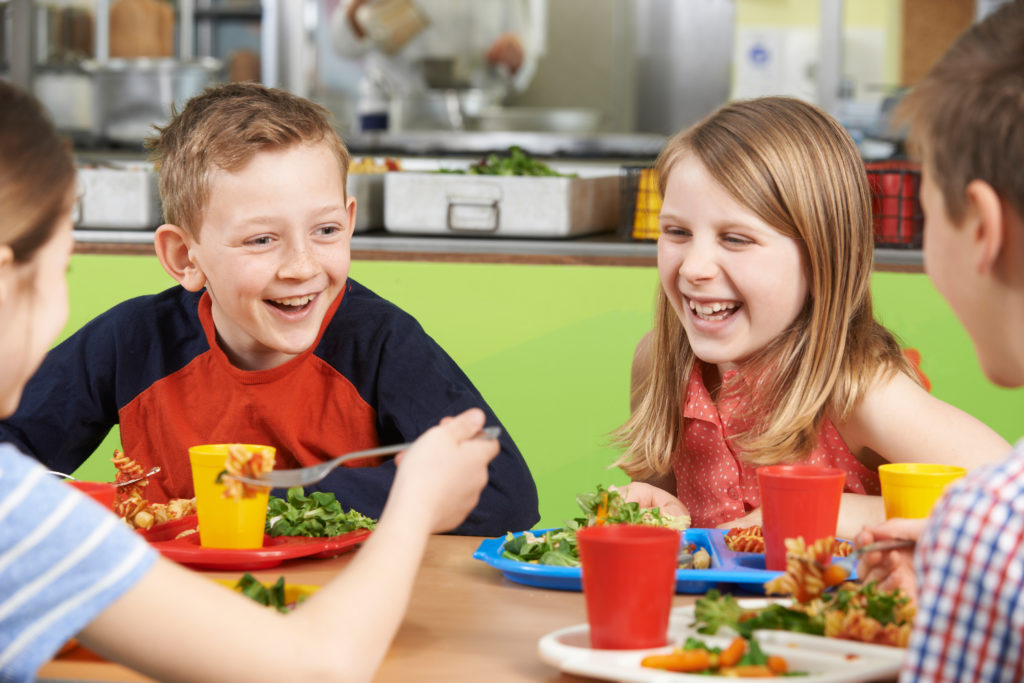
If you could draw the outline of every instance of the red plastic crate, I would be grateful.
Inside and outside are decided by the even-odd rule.
[[[923,213],[919,200],[920,178],[920,165],[905,161],[866,162],[867,176],[871,190],[876,245],[915,248],[921,248],[923,236]]]

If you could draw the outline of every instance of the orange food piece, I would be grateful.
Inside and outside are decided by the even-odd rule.
[[[596,513],[595,525],[602,525],[606,523],[607,517],[607,511],[608,493],[602,493],[600,502],[597,508]]]
[[[823,581],[826,587],[831,587],[836,586],[842,583],[847,579],[849,575],[844,567],[840,565],[830,564],[824,569],[822,577]]]
[[[693,649],[691,650],[676,650],[666,655],[651,655],[644,657],[640,664],[644,667],[679,672],[686,672],[693,673],[707,670],[711,665],[711,654],[705,649]]]
[[[741,678],[771,677],[775,675],[767,665],[745,665],[741,666],[731,667],[727,669],[721,669],[720,674]]]
[[[777,655],[769,655],[767,658],[767,666],[773,674],[780,675],[788,672],[788,664],[784,657]]]
[[[718,659],[718,665],[723,668],[735,666],[739,661],[745,652],[747,643],[743,637],[736,637],[725,650],[720,653]]]

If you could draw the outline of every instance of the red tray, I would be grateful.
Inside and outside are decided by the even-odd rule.
[[[254,549],[221,549],[205,548],[200,545],[199,534],[195,533],[179,538],[174,538],[183,531],[196,528],[197,522],[196,514],[160,524],[147,531],[138,532],[164,556],[183,565],[212,570],[255,570],[273,567],[288,559],[303,558],[322,558],[331,557],[353,549],[370,535],[370,530],[357,530],[333,537],[275,536],[265,535],[263,548]]]

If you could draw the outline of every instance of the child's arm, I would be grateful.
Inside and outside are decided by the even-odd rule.
[[[1010,444],[989,427],[969,414],[933,396],[904,374],[898,373],[890,377],[880,377],[846,421],[836,426],[850,450],[865,463],[876,457],[888,462],[913,462],[956,465],[970,469],[976,466],[1000,460],[1010,452]]]
[[[429,533],[449,530],[470,511],[487,480],[486,465],[499,452],[496,441],[471,439],[484,424],[483,412],[474,409],[425,433],[403,457],[379,525],[344,571],[285,618],[172,563],[160,559],[142,580],[108,608],[80,634],[80,640],[94,650],[160,680],[284,681],[289,680],[370,680],[382,660],[401,621]],[[139,636],[139,624],[151,623],[158,614],[159,645],[155,648],[153,638]]]

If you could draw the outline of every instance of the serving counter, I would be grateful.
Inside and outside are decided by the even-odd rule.
[[[475,263],[491,263],[609,265],[652,267],[656,265],[656,245],[653,241],[626,241],[614,232],[572,239],[534,239],[406,236],[380,231],[357,234],[352,239],[353,260],[427,261]],[[133,230],[75,230],[76,254],[153,255],[152,232]],[[875,252],[875,269],[881,271],[906,272],[922,272],[922,251],[914,249],[878,248]]]

